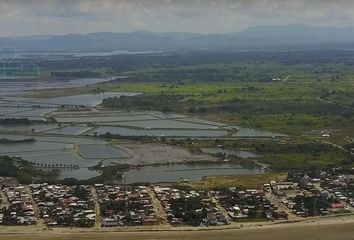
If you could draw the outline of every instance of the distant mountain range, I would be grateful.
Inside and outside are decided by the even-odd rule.
[[[103,32],[84,34],[71,34],[60,36],[40,35],[42,36],[31,36],[12,38],[0,38],[0,48],[7,47],[12,47],[20,51],[69,51],[73,50],[86,51],[103,51],[122,50],[129,51],[184,50],[221,49],[244,50],[281,49],[307,49],[336,48],[354,48],[354,27],[341,28],[317,27],[313,27],[297,24],[292,25],[276,26],[265,26],[253,27],[237,33],[213,34],[177,33],[173,32],[169,33],[160,33],[139,31],[128,33],[121,33]]]

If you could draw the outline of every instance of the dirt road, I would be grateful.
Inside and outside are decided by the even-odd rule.
[[[95,215],[96,213],[95,222],[95,228],[97,228],[97,229],[101,227],[101,218],[99,202],[97,193],[95,188],[93,186],[91,189],[91,193],[95,203]]]
[[[167,217],[167,215],[161,203],[158,199],[154,191],[150,186],[148,189],[148,192],[152,201],[152,204],[155,210],[157,219],[159,219],[160,224],[168,224]]]

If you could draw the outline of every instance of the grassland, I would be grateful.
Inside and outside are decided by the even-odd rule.
[[[210,189],[222,188],[235,187],[241,187],[249,189],[258,189],[262,187],[264,183],[267,183],[273,180],[278,181],[282,180],[286,180],[287,174],[283,172],[274,173],[255,175],[250,175],[230,176],[204,177],[202,180],[185,183],[181,183],[182,186],[187,186],[197,190]]]
[[[197,152],[202,148],[213,147],[220,145],[227,149],[235,149],[257,153],[258,157],[251,159],[234,159],[238,162],[246,166],[254,160],[271,166],[276,171],[298,170],[335,167],[341,165],[350,167],[352,164],[352,156],[347,152],[335,145],[323,140],[314,140],[307,137],[300,136],[280,140],[274,139],[216,139],[172,140],[166,140],[170,143],[182,146],[191,150]]]
[[[318,99],[323,91],[331,91],[340,85],[344,88],[349,88],[353,83],[343,82],[311,83],[289,82],[270,82],[268,83],[195,83],[173,84],[147,83],[136,83],[116,84],[108,85],[102,88],[112,91],[129,91],[142,92],[152,96],[167,95],[176,95],[181,97],[182,108],[176,109],[175,105],[170,107],[184,113],[193,114],[206,119],[223,122],[240,126],[257,128],[291,135],[300,136],[307,132],[314,130],[322,130],[327,129],[340,131],[332,131],[333,138],[337,141],[343,141],[345,137],[354,135],[352,110],[329,103],[323,102]],[[198,111],[198,109],[203,109],[203,111]],[[318,134],[316,137],[322,136]]]

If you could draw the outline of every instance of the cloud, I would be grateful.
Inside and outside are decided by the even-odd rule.
[[[320,26],[347,26],[352,24],[354,20],[354,1],[339,0],[205,0],[0,0],[0,27],[2,36],[45,34],[62,34],[76,32],[88,32],[107,31],[120,32],[141,30],[154,31],[164,31],[201,32],[205,33],[216,32],[232,32],[239,31],[252,26],[271,24],[301,23]]]

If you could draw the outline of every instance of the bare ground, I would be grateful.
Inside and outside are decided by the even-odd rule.
[[[124,163],[131,165],[148,165],[155,164],[178,163],[182,163],[193,162],[200,161],[198,162],[207,161],[217,161],[217,159],[207,154],[198,154],[192,153],[186,149],[181,147],[162,144],[152,143],[131,143],[124,142],[115,144],[118,147],[122,149],[132,156],[131,158],[127,158],[119,162]]]

